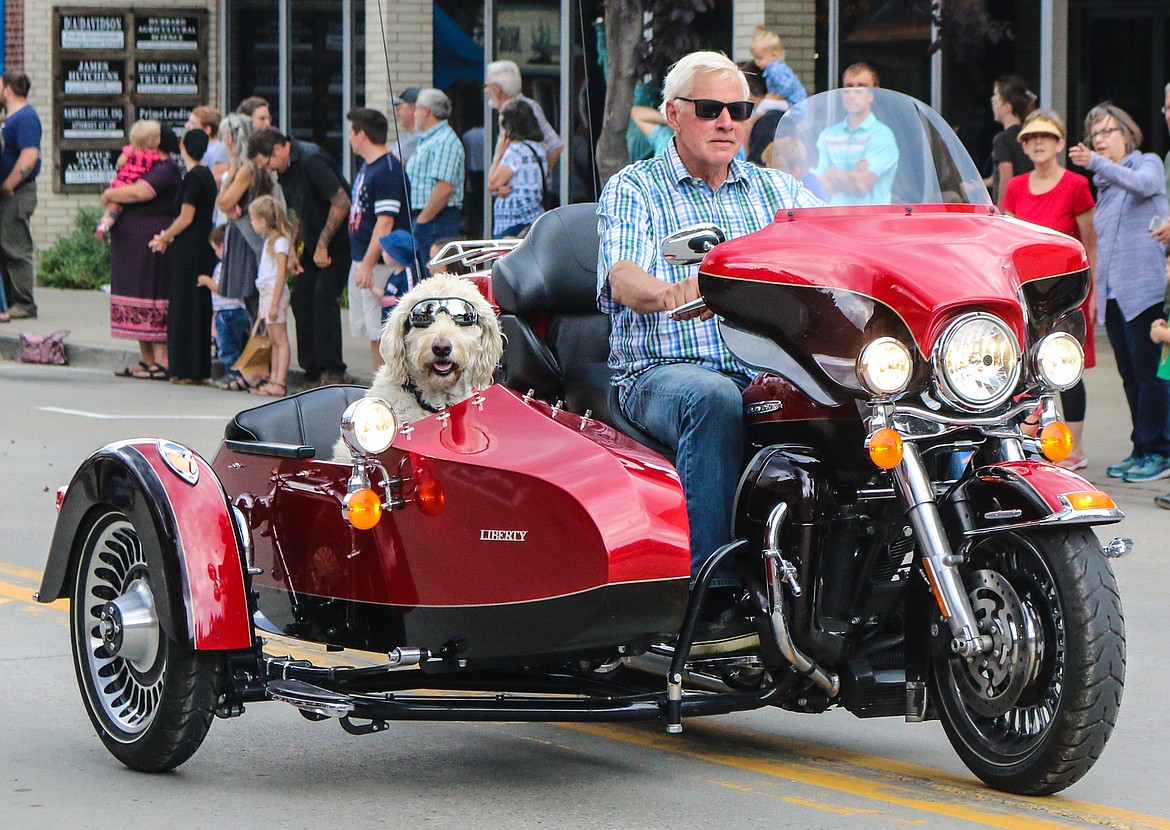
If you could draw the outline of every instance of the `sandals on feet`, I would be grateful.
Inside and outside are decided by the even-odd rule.
[[[1057,466],[1070,471],[1078,471],[1087,468],[1088,464],[1087,458],[1084,457],[1076,458],[1069,457],[1057,463]]]
[[[169,380],[170,376],[167,368],[158,363],[152,363],[148,370],[148,373],[145,377],[152,380],[160,380],[164,381]],[[140,375],[135,375],[135,377],[144,377]]]
[[[213,380],[212,384],[215,388],[226,391],[247,391],[251,388],[245,379],[239,375],[229,375]]]
[[[139,361],[135,367],[127,366],[119,370],[113,373],[118,377],[144,379],[149,379],[151,376],[152,367],[143,361]]]
[[[249,390],[250,394],[261,396],[278,397],[284,397],[287,393],[287,388],[285,384],[280,384],[269,381]]]

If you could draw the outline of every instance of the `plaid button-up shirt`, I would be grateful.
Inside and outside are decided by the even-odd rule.
[[[465,152],[461,141],[445,119],[422,134],[415,149],[406,164],[406,169],[410,183],[411,210],[417,212],[425,207],[437,182],[441,181],[450,182],[454,188],[445,207],[461,207],[464,193],[464,172]]]
[[[667,263],[659,254],[662,238],[686,226],[708,221],[721,227],[729,239],[755,232],[771,222],[778,211],[796,207],[816,207],[824,204],[787,173],[758,167],[736,160],[731,162],[727,180],[716,191],[686,170],[672,141],[663,155],[625,167],[606,183],[599,200],[598,308],[612,316],[609,366],[621,372],[616,382],[621,386],[645,369],[664,363],[691,362],[730,374],[753,375],[727,349],[719,335],[716,319],[672,321],[665,312],[641,315],[613,301],[608,271],[619,261],[630,260],[661,281],[675,283],[697,274],[699,265],[681,266]]]

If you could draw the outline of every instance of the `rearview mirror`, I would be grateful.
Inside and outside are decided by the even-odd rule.
[[[669,235],[662,241],[661,250],[663,258],[669,263],[675,265],[688,265],[700,262],[709,250],[726,240],[725,234],[719,226],[709,223],[701,223],[683,228]]]

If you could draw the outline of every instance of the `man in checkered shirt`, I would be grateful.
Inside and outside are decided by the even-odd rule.
[[[424,275],[430,276],[425,264],[430,257],[430,247],[437,240],[458,235],[463,203],[465,152],[461,140],[447,122],[451,109],[451,102],[441,90],[429,88],[419,92],[415,105],[415,123],[422,132],[413,154],[405,164],[410,184],[412,228],[420,261],[423,265]]]
[[[664,236],[698,222],[714,222],[731,238],[758,231],[771,221],[778,210],[823,204],[786,172],[757,168],[735,158],[745,139],[751,108],[746,80],[737,66],[720,53],[696,52],[681,59],[665,78],[662,111],[676,137],[661,156],[627,166],[607,182],[599,201],[598,306],[612,316],[610,367],[615,368],[620,402],[625,415],[651,435],[677,450],[676,464],[687,501],[692,553],[692,577],[715,550],[730,540],[733,501],[745,449],[741,394],[752,375],[724,346],[711,311],[694,312],[673,320],[666,312],[699,297],[697,267],[667,264],[658,251]],[[724,606],[734,603],[738,581],[734,574],[720,574],[713,583]],[[743,645],[728,638],[729,649]]]

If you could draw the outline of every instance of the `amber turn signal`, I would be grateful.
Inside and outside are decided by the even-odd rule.
[[[360,530],[369,530],[378,524],[382,511],[381,501],[373,490],[368,488],[362,488],[348,495],[344,501],[343,514],[352,526]]]
[[[1045,426],[1039,434],[1040,447],[1045,457],[1054,462],[1058,462],[1067,458],[1072,450],[1073,440],[1071,432],[1066,424],[1058,420]]]
[[[871,461],[878,467],[882,469],[892,469],[899,464],[903,456],[903,442],[900,435],[894,430],[890,428],[882,428],[875,431],[867,440],[867,448]]]
[[[1116,505],[1112,498],[1102,491],[1084,491],[1064,494],[1070,506],[1075,510],[1092,510],[1115,509]]]

